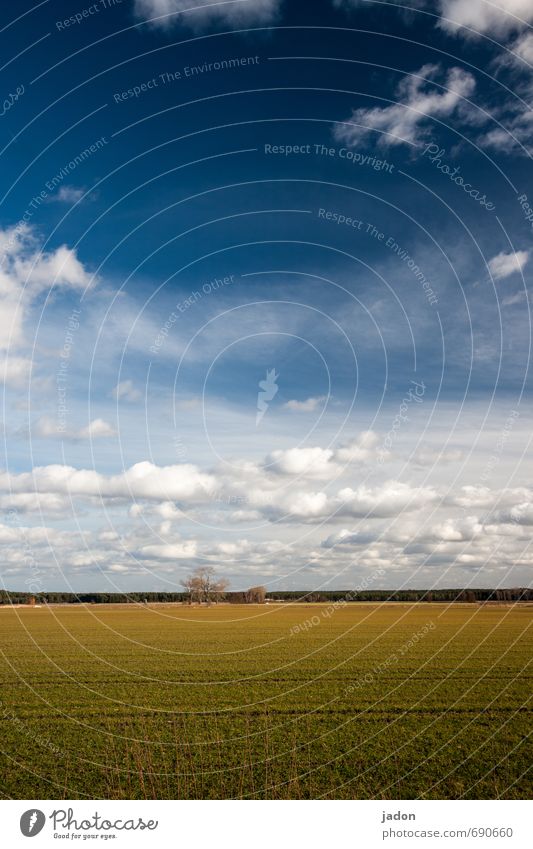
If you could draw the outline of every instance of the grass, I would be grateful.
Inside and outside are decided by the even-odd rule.
[[[532,726],[531,683],[532,606],[354,604],[345,606],[317,605],[222,606],[205,609],[176,606],[98,606],[0,610],[2,758],[2,794],[7,798],[530,798],[528,734]]]

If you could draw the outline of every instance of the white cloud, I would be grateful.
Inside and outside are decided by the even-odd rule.
[[[293,495],[288,502],[286,511],[293,518],[305,520],[314,519],[319,519],[328,516],[331,512],[331,508],[326,493],[322,492],[300,492]]]
[[[53,288],[80,291],[91,285],[93,279],[78,259],[75,251],[64,245],[52,251],[46,252],[40,251],[35,237],[29,225],[21,225],[0,231],[0,350],[13,346],[18,346],[24,341],[23,324],[28,309],[40,294]]]
[[[109,572],[121,574],[130,573],[134,571],[130,566],[122,564],[112,564],[106,567],[105,566],[105,571],[109,571]]]
[[[160,467],[146,461],[136,464],[118,475],[104,475],[93,470],[78,469],[64,465],[52,465],[34,468],[31,473],[11,474],[7,472],[0,473],[0,488],[12,492],[41,492],[67,494],[74,496],[87,496],[153,500],[158,501],[178,501],[182,499],[194,499],[200,496],[207,497],[216,490],[216,482],[213,476],[201,472],[194,466],[188,464]]]
[[[142,398],[141,392],[136,388],[131,380],[126,380],[117,384],[112,391],[112,397],[118,400],[124,400],[130,402],[136,402]]]
[[[29,513],[36,512],[44,514],[53,513],[62,513],[64,516],[70,505],[68,499],[59,495],[48,493],[33,493],[13,493],[8,495],[0,496],[0,509],[5,510],[12,510],[22,513]]]
[[[197,545],[195,541],[189,541],[179,542],[164,544],[157,544],[145,546],[141,548],[139,553],[144,557],[157,559],[170,560],[174,560],[194,558],[197,553]]]
[[[523,302],[528,296],[526,291],[522,290],[506,297],[502,298],[501,302],[501,306],[504,307],[512,306]]]
[[[172,501],[165,501],[155,507],[154,512],[161,518],[167,521],[174,522],[183,517],[182,513]]]
[[[329,476],[332,472],[332,461],[334,454],[333,449],[325,449],[318,447],[311,447],[307,448],[294,448],[286,450],[277,450],[272,452],[265,461],[265,466],[274,472],[285,475],[301,475],[320,478]]]
[[[469,106],[464,99],[472,95],[475,88],[475,80],[471,74],[457,67],[449,68],[444,78],[441,66],[437,64],[425,64],[414,74],[403,77],[396,89],[398,102],[384,107],[360,108],[353,112],[350,120],[353,124],[337,124],[334,130],[334,135],[337,140],[353,147],[371,133],[377,144],[382,147],[404,144],[414,144],[427,137],[430,131],[429,121],[433,118],[444,119],[451,117],[455,113],[463,111]],[[443,78],[440,86],[435,85],[439,78]]]
[[[79,430],[76,438],[83,439],[93,439],[110,437],[116,435],[116,432],[112,425],[102,419],[98,418],[93,420],[85,427]]]
[[[528,23],[533,22],[533,6],[530,0],[441,0],[440,9],[442,17],[439,26],[450,32],[467,36],[476,35],[471,30],[487,35],[504,36],[511,32],[522,28]]]
[[[431,487],[416,487],[394,480],[390,480],[372,489],[363,485],[354,490],[348,487],[340,491],[336,499],[337,508],[336,515],[341,516],[364,517],[370,514],[374,517],[383,518],[394,516],[406,511],[416,510],[433,503],[438,499],[438,493]]]
[[[366,463],[372,461],[377,457],[380,440],[379,435],[372,431],[364,431],[356,439],[345,445],[340,446],[335,452],[335,457],[336,461],[342,464],[355,463]]]
[[[513,274],[522,270],[528,261],[529,257],[529,251],[524,250],[510,253],[502,252],[493,257],[488,263],[488,267],[491,274],[495,279],[503,279]]]
[[[461,542],[469,540],[482,533],[483,527],[478,518],[474,516],[468,516],[463,519],[449,519],[439,524],[437,524],[417,535],[417,540],[441,542]]]
[[[82,198],[85,193],[85,189],[67,185],[63,185],[56,194],[51,196],[50,200],[60,202],[71,204],[75,204]]]
[[[293,448],[285,450],[275,450],[265,459],[264,468],[277,474],[288,475],[298,475],[314,478],[327,478],[338,474],[342,471],[342,467],[352,463],[364,464],[376,458],[377,454],[379,439],[378,435],[372,431],[366,431],[359,434],[358,438],[336,449],[326,449],[319,447]]]
[[[510,48],[516,56],[528,63],[533,65],[533,33],[527,32],[523,34],[512,44]]]
[[[294,412],[312,412],[316,410],[318,406],[326,400],[326,396],[319,396],[317,397],[311,397],[303,401],[294,400],[290,400],[284,404],[284,407]]]
[[[99,418],[92,421],[86,426],[78,429],[62,427],[57,420],[47,416],[43,416],[36,423],[34,427],[34,434],[42,438],[54,438],[73,441],[91,440],[101,438],[107,438],[116,435],[115,429],[107,422]]]
[[[5,356],[0,362],[0,381],[9,386],[20,389],[27,388],[31,371],[32,364],[31,360],[23,357],[11,356]]]
[[[230,514],[229,521],[236,524],[242,523],[255,522],[261,520],[262,517],[260,512],[255,510],[237,510]]]
[[[250,506],[262,512],[264,517],[273,521],[312,523],[325,521],[338,522],[346,518],[369,518],[374,519],[389,518],[433,504],[438,498],[438,492],[431,487],[417,487],[394,480],[390,480],[371,488],[361,484],[358,488],[344,487],[335,495],[328,496],[325,491],[296,490],[282,491],[274,494],[265,492],[264,488],[248,491],[248,499]]]
[[[135,11],[138,16],[150,21],[155,25],[162,27],[169,27],[178,23],[197,29],[215,22],[234,26],[255,23],[266,23],[271,21],[277,16],[282,0],[235,0],[231,3],[226,0],[179,0],[135,0]]]
[[[356,544],[359,540],[357,531],[351,531],[344,529],[336,533],[331,535],[322,542],[321,547],[329,549],[341,544],[345,545]]]
[[[532,137],[533,127],[533,111],[527,106],[515,102],[510,105],[511,110],[502,127],[496,127],[479,137],[476,142],[481,146],[506,154],[530,155],[533,151]]]

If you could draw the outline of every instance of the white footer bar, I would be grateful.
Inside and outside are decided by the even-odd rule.
[[[199,847],[209,849],[221,846],[233,849],[284,849],[289,846],[307,849],[373,849],[377,847],[408,847],[412,849],[466,848],[529,849],[533,846],[533,804],[527,801],[257,801],[105,801],[0,801],[2,844],[7,847],[31,846],[38,847],[84,845],[127,847]]]

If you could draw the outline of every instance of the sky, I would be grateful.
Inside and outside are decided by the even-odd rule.
[[[407,0],[403,3],[362,0],[213,0],[98,0],[22,2],[1,12],[0,365],[3,453],[0,463],[0,530],[2,586],[15,591],[173,591],[198,566],[213,566],[236,590],[263,583],[269,590],[528,586],[531,582],[533,506],[531,471],[531,333],[533,14],[531,0]]]

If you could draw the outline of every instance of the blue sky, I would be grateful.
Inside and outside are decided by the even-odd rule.
[[[524,585],[530,583],[533,500],[528,454],[530,434],[530,289],[533,192],[531,183],[532,9],[526,0],[441,0],[437,3],[322,2],[247,0],[205,4],[187,0],[146,0],[77,4],[49,1],[4,11],[1,132],[0,341],[2,362],[4,455],[0,477],[2,577],[5,588],[89,590],[174,589],[196,565],[212,564],[238,588],[261,582],[276,588]]]

